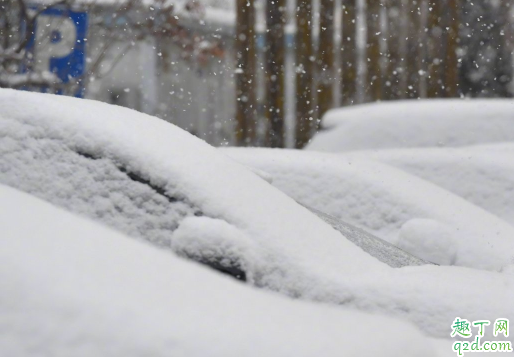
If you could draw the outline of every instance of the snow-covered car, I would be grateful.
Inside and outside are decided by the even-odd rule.
[[[268,149],[223,148],[224,153],[253,169],[265,172],[272,184],[301,203],[366,230],[391,243],[423,259],[440,264],[494,269],[511,262],[514,245],[514,227],[490,213],[431,183],[387,165],[367,159],[381,154],[346,155],[292,150]]]
[[[351,154],[356,156],[379,161],[398,168],[435,184],[498,216],[514,226],[514,202],[513,198],[514,190],[514,143],[494,144],[455,148],[428,148],[396,149],[356,152]]]
[[[514,99],[475,99],[471,100],[455,99],[429,99],[385,102],[360,105],[332,110],[326,113],[322,120],[322,130],[315,136],[307,147],[308,150],[335,152],[358,150],[369,150],[390,148],[429,147],[445,146],[450,147],[509,141],[514,141]]]
[[[474,257],[492,272],[460,267],[418,266],[393,269],[365,252],[339,232],[255,173],[191,135],[161,120],[126,109],[100,103],[56,96],[0,90],[0,183],[19,189],[67,210],[103,223],[130,236],[146,241],[179,255],[239,269],[249,284],[300,299],[318,301],[401,318],[410,321],[432,337],[449,338],[448,329],[457,315],[472,319],[495,319],[499,316],[514,319],[514,279],[508,274],[513,253],[511,242],[501,235],[495,239],[496,247],[484,247],[483,255],[478,257],[473,244],[466,259]],[[154,275],[169,268],[163,266],[152,270]],[[148,292],[150,301],[155,298],[153,292]],[[44,275],[46,265],[38,267]],[[123,273],[116,274],[123,281]]]
[[[435,356],[434,343],[422,335],[414,326],[395,319],[312,303],[293,301],[281,296],[246,286],[189,262],[60,209],[34,197],[0,184],[0,224],[2,235],[0,242],[0,356],[73,356],[77,357],[106,356],[144,356],[161,357],[178,356],[342,356]]]

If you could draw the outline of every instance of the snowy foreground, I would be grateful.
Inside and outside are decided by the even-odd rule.
[[[2,231],[0,277],[4,288],[0,290],[0,355],[150,356],[430,356],[451,354],[450,326],[456,317],[477,320],[503,318],[514,320],[514,237],[512,226],[497,216],[432,182],[388,165],[386,158],[360,157],[376,155],[360,152],[342,158],[338,155],[265,150],[215,149],[176,127],[152,117],[116,106],[64,97],[0,90],[0,224]],[[371,256],[299,203],[318,209],[356,225],[412,253],[441,264],[392,268]],[[244,273],[246,285],[184,258]],[[487,151],[510,151],[506,146]]]
[[[203,356],[338,356],[342,354],[354,356],[432,356],[434,346],[412,326],[395,319],[361,313],[352,310],[295,301],[247,287],[228,278],[143,243],[128,239],[120,234],[68,213],[24,193],[0,185],[0,223],[2,230],[0,249],[2,288],[0,298],[0,351],[2,356]]]

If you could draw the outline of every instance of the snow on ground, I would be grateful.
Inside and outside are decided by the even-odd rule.
[[[318,133],[307,147],[308,150],[335,152],[372,149],[443,146],[447,147],[506,141],[514,141],[514,100],[506,99],[475,99],[471,100],[451,99],[431,99],[388,102],[360,105],[354,107],[331,110],[323,117],[322,126],[325,130]]]
[[[424,259],[439,263],[491,269],[499,269],[511,263],[514,256],[514,228],[502,220],[455,195],[428,182],[389,166],[357,157],[320,153],[289,150],[257,149],[243,149],[229,148],[222,151],[236,160],[248,166],[267,172],[272,178],[272,184],[300,202],[372,232],[390,242]],[[420,241],[429,236],[432,242],[420,246]],[[430,220],[429,225],[419,219]]]
[[[421,335],[412,325],[382,316],[374,316],[345,309],[291,300],[249,287],[194,264],[173,256],[144,243],[131,240],[118,233],[66,212],[19,191],[0,185],[0,225],[3,229],[0,244],[0,282],[0,355],[5,356],[185,356],[401,356],[434,356],[432,343]]]
[[[486,146],[474,146],[458,148],[428,148],[367,151],[354,153],[360,157],[376,160],[398,168],[431,182],[445,189],[454,193],[514,225],[514,144],[491,144]]]

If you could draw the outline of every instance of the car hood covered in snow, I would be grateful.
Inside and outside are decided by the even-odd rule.
[[[391,318],[371,315],[345,309],[289,300],[283,297],[249,287],[143,243],[128,239],[121,234],[64,211],[38,199],[0,184],[0,225],[2,232],[0,243],[0,325],[1,329],[0,352],[1,356],[147,356],[158,357],[181,356],[395,356],[433,356],[432,344],[411,325]]]

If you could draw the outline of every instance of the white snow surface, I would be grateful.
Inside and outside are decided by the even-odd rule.
[[[290,300],[270,293],[256,290],[197,265],[66,212],[19,191],[0,185],[0,224],[3,234],[0,243],[0,279],[3,287],[0,291],[0,353],[7,356],[34,356],[44,354],[55,356],[168,356],[172,355],[197,356],[414,356],[435,355],[431,348],[410,325],[389,318],[364,314],[339,307]],[[384,312],[411,320],[427,333],[448,340],[451,323],[457,315],[470,319],[495,319],[499,316],[514,319],[514,275],[495,273],[463,268],[426,266],[388,270],[356,276],[342,276],[340,286],[325,287],[332,292],[333,302],[373,312]],[[326,301],[328,297],[319,295],[311,298]]]
[[[267,255],[266,271],[256,272],[261,278],[260,285],[295,296],[308,294],[328,281],[337,280],[344,274],[358,274],[382,269],[385,265],[361,250],[309,211],[253,173],[194,136],[162,120],[127,109],[98,102],[65,97],[0,89],[0,182],[33,194],[59,206],[102,222],[134,237],[150,241],[162,247],[171,248],[170,236],[184,218],[200,212],[206,217],[222,219],[258,244]],[[145,185],[130,179],[119,167],[149,182]],[[160,194],[148,185],[158,186],[164,193]],[[176,196],[176,202],[166,202]]]
[[[126,238],[121,234],[64,211],[25,193],[0,185],[0,225],[2,232],[0,243],[0,356],[69,356],[80,357],[103,356],[225,356],[401,356],[434,356],[432,343],[421,335],[412,325],[383,316],[374,316],[347,309],[291,300],[271,293],[257,290],[143,243]]]
[[[511,263],[514,256],[514,228],[494,215],[431,183],[384,164],[352,156],[290,150],[270,149],[247,149],[227,148],[222,151],[236,160],[250,167],[265,171],[272,176],[272,184],[305,205],[315,208],[342,220],[359,226],[396,245],[401,231],[410,220],[429,219],[438,222],[452,240],[451,244],[433,244],[435,251],[426,253],[438,255],[437,261],[471,267],[498,270]],[[406,244],[402,247],[416,256],[419,251],[411,244]],[[404,243],[408,241],[414,230],[410,229],[402,234]],[[412,237],[415,241],[420,234],[416,234]]]
[[[163,121],[126,109],[90,101],[0,89],[0,181],[135,237],[170,249],[145,258],[141,243],[127,238],[128,248],[117,241],[109,243],[103,234],[92,234],[92,245],[80,246],[76,255],[67,254],[72,250],[66,243],[75,244],[74,235],[86,239],[80,232],[60,226],[66,236],[54,242],[51,238],[27,242],[14,232],[14,238],[0,242],[10,246],[0,249],[0,258],[8,276],[15,266],[36,279],[34,285],[53,296],[43,299],[29,290],[19,290],[15,297],[6,301],[7,310],[22,311],[25,321],[30,321],[31,311],[41,311],[46,318],[34,329],[22,321],[19,325],[22,332],[49,331],[27,349],[37,351],[41,343],[63,339],[81,347],[82,355],[89,356],[99,343],[109,343],[109,338],[102,338],[112,326],[127,332],[112,349],[111,355],[124,355],[123,344],[140,346],[142,355],[155,355],[145,349],[172,348],[174,342],[167,324],[181,311],[187,312],[183,331],[199,346],[179,348],[173,355],[191,355],[190,348],[213,348],[212,356],[226,354],[227,349],[215,344],[225,334],[236,340],[241,336],[241,315],[229,320],[225,309],[216,310],[217,303],[235,309],[233,301],[212,286],[167,262],[175,260],[171,249],[174,244],[179,253],[195,251],[218,253],[217,248],[234,255],[251,252],[240,261],[250,267],[265,267],[252,273],[255,285],[297,297],[398,317],[412,322],[432,337],[448,339],[449,327],[457,315],[472,319],[492,319],[503,316],[514,320],[514,275],[454,267],[425,266],[393,269],[373,259],[349,242],[339,233],[258,176],[195,137]],[[234,355],[253,355],[249,349],[255,349],[255,355],[268,355],[267,351],[276,350],[283,356],[295,355],[295,343],[284,343],[263,352],[264,331],[281,336],[282,316],[267,304],[253,304],[237,309],[244,316],[262,315],[256,323],[255,343],[236,344]],[[58,235],[26,223],[30,218],[42,222],[51,222],[46,215],[9,205],[2,212],[2,231],[23,230],[25,236]],[[325,333],[323,329],[311,347],[303,347],[309,333],[292,333],[301,341],[298,345],[301,351],[319,353],[327,338],[334,336],[345,344],[345,332]],[[276,309],[294,317],[290,325],[300,332],[304,320],[309,325],[319,327],[327,317],[309,317],[281,306]],[[204,298],[179,309],[173,302],[183,299],[165,291],[173,288],[178,292],[198,288]],[[75,307],[90,303],[102,310],[98,312],[76,313],[61,301],[79,299]],[[396,337],[404,334],[385,322],[378,333],[367,334],[366,347],[390,328]],[[227,322],[231,332],[212,323],[197,323],[212,307],[213,321]],[[158,328],[162,340],[138,343],[140,327],[146,337]],[[128,255],[118,259],[103,254],[98,242],[108,245],[107,251]],[[497,253],[497,246],[484,248],[485,262]],[[203,342],[197,338],[218,327],[213,338]],[[100,302],[83,289],[105,292]],[[373,190],[366,185],[355,188],[379,196],[380,190]],[[56,319],[62,319],[67,326],[64,337]],[[237,302],[252,300],[236,290]],[[500,265],[508,249],[504,249],[493,264]],[[161,225],[169,215],[173,224],[168,227]],[[136,314],[133,309],[141,303],[143,312]],[[102,342],[88,343],[90,334]],[[195,233],[201,237],[184,244]],[[22,222],[11,217],[24,213]],[[81,265],[80,271],[72,269],[74,262]],[[24,279],[17,287],[29,286]],[[108,299],[110,308],[100,306]],[[423,181],[412,177],[413,185]],[[16,284],[2,278],[2,284]],[[79,321],[66,322],[75,315]],[[362,331],[352,325],[347,330]],[[53,289],[44,289],[54,281]],[[166,211],[177,204],[176,211]],[[444,206],[442,216],[450,210]],[[345,317],[336,319],[343,325]],[[88,271],[95,276],[86,279]],[[375,319],[366,325],[377,325]],[[13,348],[26,348],[16,343]],[[360,198],[361,202],[377,202]],[[64,226],[64,218],[56,222]],[[16,291],[9,287],[0,291]]]
[[[514,141],[514,99],[475,99],[471,100],[455,99],[430,99],[428,100],[414,100],[387,102],[359,105],[354,107],[335,109],[326,113],[322,121],[322,126],[325,130],[320,131],[312,140],[306,149],[318,151],[337,152],[374,149],[442,146],[449,147],[508,141]]]
[[[399,233],[397,243],[398,247],[425,260],[441,265],[453,265],[455,264],[458,247],[455,236],[455,232],[452,227],[430,219],[411,219],[402,226]]]
[[[452,192],[492,213],[514,225],[514,144],[501,143],[458,148],[433,148],[395,149],[359,152],[355,154],[365,158],[379,161],[393,166],[431,182],[447,190]]]

